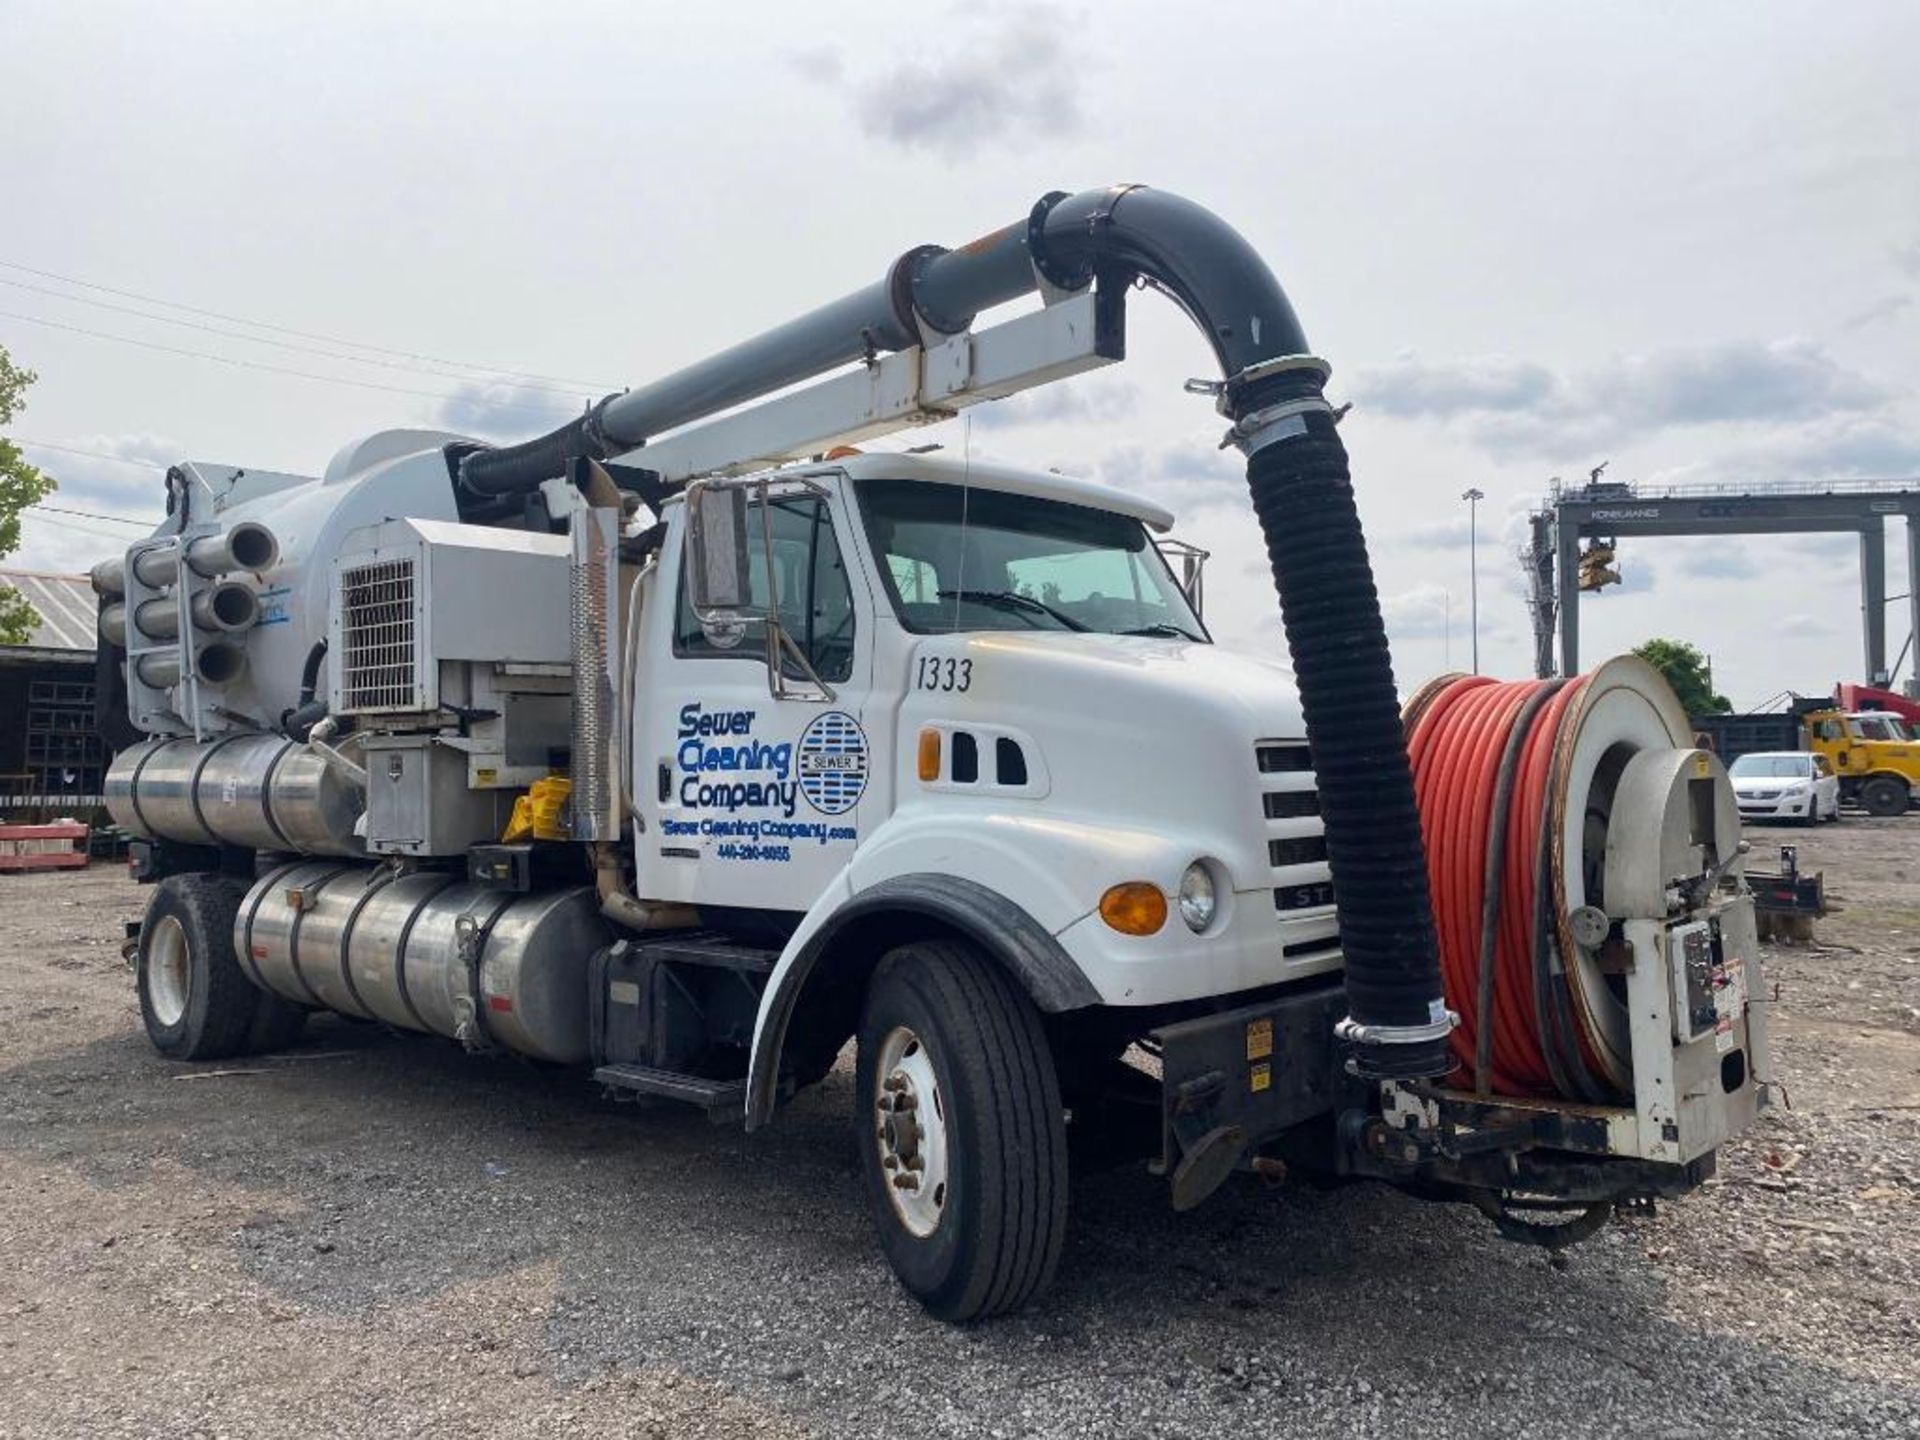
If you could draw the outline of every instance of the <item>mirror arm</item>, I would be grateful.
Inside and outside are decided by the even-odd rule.
[[[777,699],[795,698],[831,704],[838,695],[831,685],[820,677],[808,658],[775,617],[768,621],[770,694]],[[779,660],[783,651],[804,673],[806,679],[819,693],[809,695],[797,695],[786,688],[784,666]]]

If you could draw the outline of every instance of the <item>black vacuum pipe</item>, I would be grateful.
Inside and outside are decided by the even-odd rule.
[[[511,493],[561,475],[569,457],[605,458],[640,447],[648,438],[865,357],[966,328],[975,315],[1047,285],[1070,290],[1144,279],[1171,295],[1206,335],[1224,375],[1220,404],[1248,461],[1248,483],[1271,561],[1318,779],[1345,961],[1350,1014],[1342,1028],[1361,1074],[1377,1077],[1437,1076],[1448,1069],[1447,1031],[1420,829],[1382,617],[1352,493],[1346,455],[1322,392],[1328,369],[1311,357],[1299,322],[1272,272],[1245,240],[1211,212],[1180,197],[1135,185],[1042,198],[1026,218],[952,251],[926,245],[902,255],[882,281],[646,387],[607,398],[569,426],[527,444],[470,454],[460,464],[461,483],[484,496]]]

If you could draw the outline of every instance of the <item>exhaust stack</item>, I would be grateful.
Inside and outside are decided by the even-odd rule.
[[[208,632],[233,634],[247,631],[259,622],[260,606],[254,588],[239,580],[224,580],[193,595],[188,603],[193,627]],[[172,639],[178,635],[178,607],[170,595],[140,603],[134,616],[134,629],[150,639]],[[115,645],[126,647],[126,605],[117,601],[102,610],[99,623],[102,635]]]
[[[238,572],[259,573],[271,567],[280,558],[278,540],[267,526],[254,521],[242,521],[221,534],[204,536],[188,543],[185,554],[185,566],[197,575],[210,579]],[[154,589],[171,586],[176,580],[175,552],[168,547],[140,551],[134,563],[134,574],[140,583]],[[90,572],[90,581],[97,594],[110,597],[126,595],[126,563],[123,557],[98,562]]]
[[[238,678],[245,668],[245,656],[240,647],[228,641],[210,641],[201,647],[194,661],[194,674],[200,683],[217,686],[227,684]],[[180,651],[141,655],[136,662],[139,680],[155,689],[164,689],[179,683],[183,672]]]

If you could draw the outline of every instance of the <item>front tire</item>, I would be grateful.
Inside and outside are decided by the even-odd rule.
[[[241,970],[233,952],[232,931],[242,892],[235,883],[218,876],[185,873],[162,880],[155,889],[141,928],[136,967],[137,992],[148,1039],[160,1053],[177,1060],[208,1060],[228,1057],[245,1051],[259,1010],[259,992]]]
[[[1860,796],[1862,804],[1869,814],[1882,818],[1901,815],[1907,810],[1909,797],[1907,787],[1897,779],[1887,776],[1878,776],[1869,780],[1861,787]]]
[[[939,1319],[962,1323],[1014,1311],[1049,1285],[1062,1250],[1067,1212],[1067,1164],[1063,1107],[1046,1038],[1033,1004],[978,948],[961,941],[928,941],[901,947],[882,959],[869,988],[861,1025],[856,1082],[856,1121],[869,1200],[886,1256],[904,1287]]]

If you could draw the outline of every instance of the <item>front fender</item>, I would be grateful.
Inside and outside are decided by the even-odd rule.
[[[818,963],[829,955],[835,942],[866,922],[928,920],[969,937],[1012,973],[1041,1011],[1062,1012],[1099,1004],[1101,997],[1056,939],[1029,915],[1002,895],[963,877],[935,873],[899,875],[852,895],[845,872],[804,918],[777,962],[761,1000],[750,1061],[746,1113],[747,1129],[756,1129],[770,1118],[777,1102],[780,1062],[789,1025]]]

